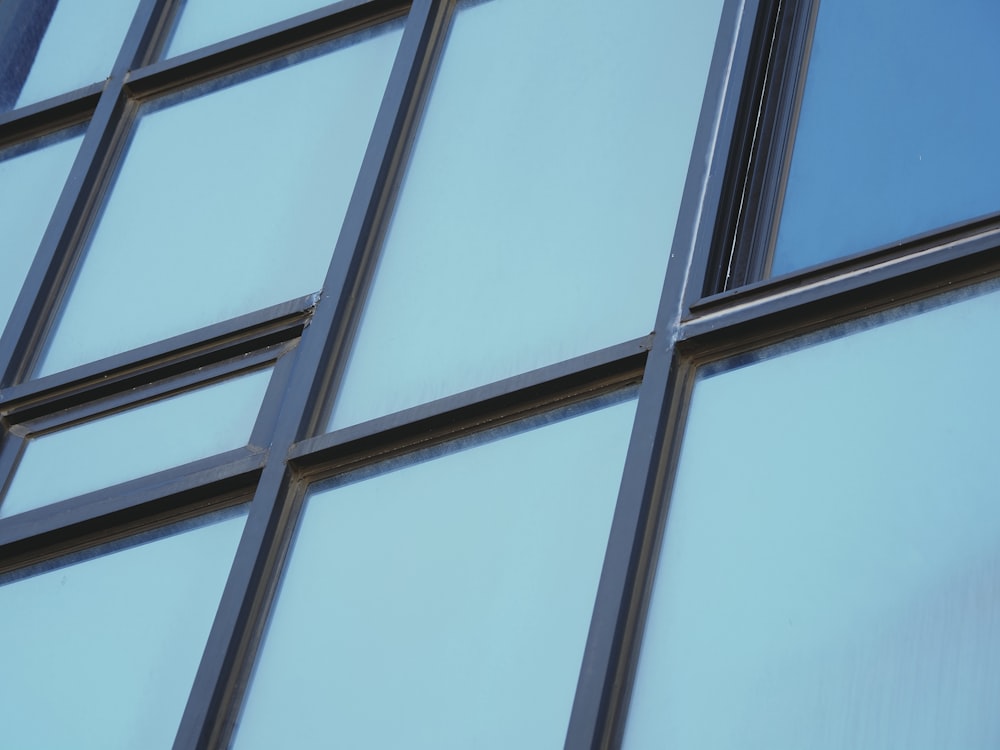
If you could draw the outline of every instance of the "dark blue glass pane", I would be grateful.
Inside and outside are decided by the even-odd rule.
[[[881,0],[823,0],[820,8],[772,267],[775,275],[873,248],[1000,209],[1000,140],[995,136],[1000,109],[997,86],[1000,81],[1000,3],[983,0],[914,0],[904,3]]]

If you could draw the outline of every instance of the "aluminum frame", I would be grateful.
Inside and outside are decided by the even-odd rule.
[[[244,355],[252,362],[279,361],[248,447],[0,520],[0,572],[252,497],[247,523],[173,747],[208,749],[227,744],[305,492],[318,479],[640,382],[637,411],[565,743],[565,748],[614,748],[620,744],[648,597],[694,375],[705,364],[1000,273],[1000,213],[779,278],[764,280],[818,0],[726,0],[653,335],[333,432],[317,436],[337,389],[404,163],[455,6],[455,0],[347,0],[169,59],[157,60],[180,4],[177,0],[141,0],[108,80],[0,115],[0,148],[86,121],[84,140],[0,342],[0,487],[15,469],[24,434],[105,408],[122,408],[154,393],[226,375]],[[87,233],[122,149],[139,102],[405,13],[404,33],[321,295],[311,295],[46,377],[29,377],[80,259]]]

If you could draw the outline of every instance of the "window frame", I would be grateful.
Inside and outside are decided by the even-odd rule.
[[[77,418],[99,408],[126,408],[161,390],[190,387],[233,371],[242,356],[277,362],[249,447],[0,520],[0,572],[253,497],[244,531],[174,744],[175,749],[224,746],[233,726],[304,497],[314,481],[639,383],[638,405],[566,738],[566,748],[616,747],[620,745],[648,599],[694,377],[703,365],[1000,274],[1000,219],[989,217],[780,277],[765,278],[818,0],[725,0],[653,334],[333,432],[320,434],[344,368],[401,175],[457,0],[344,0],[201,49],[159,61],[179,0],[141,0],[108,80],[0,115],[0,148],[86,121],[86,134],[0,342],[0,487],[8,482],[26,433]],[[321,294],[313,294],[45,377],[29,377],[80,259],[81,249],[141,101],[401,15],[407,16],[403,35]]]

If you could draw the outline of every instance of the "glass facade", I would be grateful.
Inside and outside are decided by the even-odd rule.
[[[0,4],[0,603],[0,745],[209,748],[297,746],[406,747],[993,747],[997,743],[993,574],[997,525],[990,487],[995,355],[983,336],[996,310],[1000,216],[991,175],[995,12],[987,4],[832,0],[641,0],[624,8],[595,0],[118,1],[8,0]]]
[[[0,505],[0,517],[8,516],[79,495],[247,445],[271,373],[265,370],[246,375],[113,413],[30,438]]]
[[[30,267],[36,250],[42,238],[80,145],[82,138],[75,127],[68,132],[58,132],[46,138],[30,140],[0,151],[0,224],[3,228],[5,273],[0,277],[0,319],[5,324]]]
[[[0,687],[4,742],[13,747],[169,747],[179,723],[245,519],[245,510],[234,509],[113,543],[0,576],[0,640],[4,645],[4,678]]]
[[[562,413],[520,422],[390,464],[375,475],[346,476],[328,489],[316,486],[307,498],[234,741],[235,748],[268,748],[285,743],[301,747],[324,745],[332,721],[343,745],[378,747],[558,747],[564,738],[635,409],[634,399],[623,402],[587,402]]]
[[[0,31],[4,36],[4,49],[0,56],[0,112],[26,106],[105,80],[111,74],[116,55],[125,36],[138,4],[136,0],[10,0],[0,8]]]
[[[672,3],[641,3],[632,14],[607,14],[602,1],[537,3],[532,0],[458,4],[400,191],[331,420],[331,428],[344,427],[645,335],[652,327],[686,173],[719,18],[720,1],[682,7]],[[637,26],[665,30],[657,35],[636,33]],[[409,361],[405,369],[391,366],[393,357]],[[614,51],[608,56],[594,54],[602,46]]]
[[[993,486],[993,448],[1000,432],[1000,404],[990,397],[999,362],[995,348],[983,345],[978,322],[1000,315],[1000,297],[994,284],[976,296],[951,295],[860,321],[758,353],[752,364],[740,359],[706,368],[694,386],[639,662],[624,747],[733,748],[992,747],[1000,736],[993,705],[1000,694],[1000,646],[995,635],[1000,609],[995,593],[1000,560],[1000,509]]]

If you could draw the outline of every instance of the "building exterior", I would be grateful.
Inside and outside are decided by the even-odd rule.
[[[995,747],[1000,654],[995,636],[1000,524],[992,467],[1000,414],[993,388],[997,362],[983,324],[998,312],[995,99],[997,14],[988,4],[835,0],[601,3],[597,0],[364,0],[227,3],[194,0],[48,1],[0,1],[0,316],[6,321],[0,341],[0,736],[4,747],[482,747]]]

